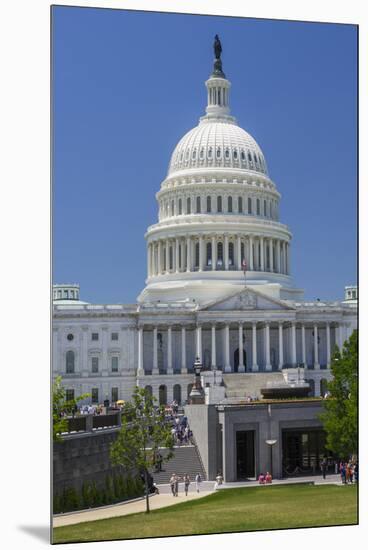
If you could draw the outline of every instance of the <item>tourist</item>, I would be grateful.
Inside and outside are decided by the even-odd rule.
[[[346,466],[344,462],[341,462],[340,465],[340,470],[341,480],[344,485],[346,482]]]
[[[326,479],[327,465],[327,461],[326,457],[324,457],[321,463],[321,469],[323,477],[323,479]]]
[[[175,496],[175,489],[176,477],[175,473],[173,473],[170,479],[170,484],[172,495]]]
[[[220,472],[219,472],[216,477],[216,481],[215,483],[214,490],[217,490],[220,485],[222,485],[223,481],[223,478]]]
[[[152,487],[155,495],[156,493],[158,496],[159,492],[159,489],[155,482],[153,482]]]
[[[259,484],[265,484],[265,477],[263,473],[260,473],[258,479]]]
[[[186,497],[188,495],[188,491],[190,483],[190,479],[188,474],[185,474],[183,479],[184,481],[184,487]]]
[[[359,476],[358,474],[359,470],[358,466],[358,462],[356,462],[354,468],[354,481],[357,485],[358,482],[358,478]]]
[[[175,475],[175,496],[178,497],[179,487],[179,481],[181,478],[177,475]]]
[[[272,483],[272,474],[271,476],[270,472],[266,472],[265,481],[265,483]]]
[[[197,493],[199,493],[200,487],[200,483],[201,485],[202,479],[200,473],[197,473],[196,478],[195,476],[196,487]]]

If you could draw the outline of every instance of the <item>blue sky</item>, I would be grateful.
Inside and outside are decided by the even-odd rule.
[[[212,69],[214,34],[219,33],[223,47],[223,68],[232,85],[230,101],[232,113],[240,125],[256,139],[265,155],[270,175],[281,194],[280,218],[292,231],[291,267],[296,287],[305,289],[305,298],[342,299],[344,285],[356,282],[357,197],[356,128],[357,91],[356,86],[356,26],[140,12],[88,8],[54,7],[53,12],[53,277],[55,282],[78,282],[81,286],[81,298],[96,303],[134,303],[144,284],[146,273],[146,250],[144,236],[147,227],[157,220],[156,193],[165,177],[171,153],[179,139],[196,124],[206,107],[206,92],[204,84]]]

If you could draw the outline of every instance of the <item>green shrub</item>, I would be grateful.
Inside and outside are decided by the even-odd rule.
[[[84,482],[82,488],[82,497],[83,507],[88,508],[93,507],[93,503],[92,486],[90,482]]]
[[[80,506],[80,496],[78,492],[76,491],[74,487],[66,487],[68,488],[64,488],[63,495],[62,511],[67,512],[71,511],[78,510]]]

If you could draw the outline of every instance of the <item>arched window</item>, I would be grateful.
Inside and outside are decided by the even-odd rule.
[[[191,212],[191,200],[189,196],[187,199],[187,214],[190,214]]]
[[[248,213],[251,214],[252,214],[252,201],[250,197],[248,199]]]
[[[183,214],[182,213],[182,200],[183,199],[179,198],[178,205],[179,215]]]
[[[238,155],[236,148],[233,152],[233,157],[236,161],[238,157]]]
[[[251,162],[252,162],[252,157],[249,151],[248,154],[248,161]]]
[[[222,212],[222,198],[223,197],[219,196],[217,198],[217,210],[218,212]]]
[[[207,196],[207,213],[210,213],[211,211],[211,196]]]
[[[179,406],[181,403],[181,388],[180,384],[175,384],[173,388],[173,397],[174,399],[177,403]]]
[[[172,270],[173,268],[173,248],[171,245],[169,248],[169,269]]]
[[[172,200],[171,203],[171,216],[174,216],[174,200]]]
[[[241,157],[242,161],[244,161],[246,157],[244,152],[242,149],[241,153]]]
[[[223,246],[222,242],[218,242],[217,245],[217,267],[222,268],[223,264]]]
[[[195,268],[199,268],[199,243],[198,241],[195,245]]]
[[[229,159],[230,155],[230,153],[229,148],[226,148],[225,151],[225,155],[226,159]]]
[[[152,396],[153,395],[152,386],[148,385],[146,385],[145,388],[146,392],[150,395]]]
[[[208,152],[208,158],[212,158],[212,147],[209,147]]]
[[[267,217],[267,202],[268,201],[264,200],[264,216]]]
[[[235,243],[231,242],[229,244],[229,266],[233,266],[234,264],[234,244]]]
[[[196,157],[196,149],[193,149],[192,154],[192,159],[194,160]]]
[[[242,197],[238,197],[238,212],[241,213],[243,212],[243,204]]]
[[[159,405],[166,405],[167,403],[167,390],[166,385],[160,385],[159,388]]]
[[[196,213],[201,213],[201,200],[200,196],[197,196],[196,199]]]
[[[219,158],[221,157],[221,149],[218,147],[216,151],[216,157]]]
[[[260,201],[257,197],[256,204],[256,211],[257,215],[260,215]]]
[[[232,202],[232,198],[230,195],[228,198],[228,212],[232,212],[233,211]]]
[[[204,148],[202,147],[200,151],[200,159],[203,159],[204,157]]]
[[[73,374],[75,371],[75,355],[74,351],[69,350],[66,354],[66,373],[69,374]]]
[[[208,267],[212,266],[212,246],[210,242],[209,241],[206,245],[206,264]]]

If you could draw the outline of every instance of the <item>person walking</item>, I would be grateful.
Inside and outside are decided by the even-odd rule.
[[[175,475],[175,496],[178,497],[179,487],[179,481],[181,478],[177,475]]]
[[[173,473],[170,479],[170,485],[171,491],[173,496],[175,496],[175,489],[176,477],[175,473]]]
[[[188,491],[190,483],[190,479],[188,474],[185,474],[184,477],[184,488],[186,497],[188,495]]]
[[[344,485],[346,482],[346,466],[344,462],[341,462],[340,466],[340,470],[341,480]]]
[[[223,482],[223,478],[220,472],[219,472],[216,477],[216,481],[215,483],[214,490],[217,490],[219,487]]]
[[[326,479],[327,465],[327,461],[326,457],[324,457],[321,463],[321,469],[323,477],[323,479]]]
[[[202,481],[202,479],[200,473],[197,473],[196,478],[195,476],[196,488],[198,494],[200,490],[200,485]]]

